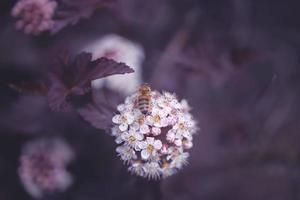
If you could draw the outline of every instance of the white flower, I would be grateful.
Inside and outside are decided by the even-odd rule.
[[[126,131],[128,129],[128,125],[132,124],[134,121],[134,117],[131,113],[127,112],[121,115],[115,115],[112,119],[113,122],[117,124],[121,124],[119,126],[119,128],[121,131]]]
[[[178,101],[175,94],[172,94],[168,92],[164,92],[162,98],[163,99],[158,101],[159,106],[165,109],[167,108],[171,112],[173,110],[179,109],[183,107],[182,106]]]
[[[140,145],[138,145],[141,140],[143,140],[144,136],[141,134],[136,132],[132,129],[130,129],[129,132],[126,132],[121,135],[122,140],[126,142],[127,144],[133,148],[138,151],[139,149],[140,151],[139,146]]]
[[[156,126],[154,127],[159,127],[159,128],[168,126],[168,120],[167,118],[168,112],[162,109],[160,109],[154,108],[152,111],[151,115],[147,116],[146,119],[148,124],[151,125]]]
[[[145,117],[139,112],[136,118],[137,118],[137,125],[134,126],[138,126],[139,131],[143,134],[146,134],[150,132],[150,128],[149,127],[145,122]]]
[[[175,145],[180,147],[181,145],[182,147],[182,140],[180,139],[175,139],[174,143]]]
[[[140,127],[140,132],[144,134],[146,134],[150,132],[149,126],[145,124],[142,124]]]
[[[147,177],[151,179],[158,179],[160,176],[160,167],[158,163],[156,162],[151,162],[149,163],[145,163],[143,167],[144,172]]]
[[[185,139],[182,141],[182,144],[185,149],[189,149],[192,148],[193,144],[191,140]]]
[[[161,134],[161,129],[156,127],[153,127],[151,130],[153,131],[151,133],[155,136],[157,136]]]
[[[172,167],[167,161],[163,161],[162,164],[161,171],[164,178],[172,175],[175,173],[176,173],[176,168]]]
[[[189,153],[187,152],[176,152],[174,156],[172,158],[171,166],[176,168],[181,169],[182,167],[183,166],[188,164],[188,161],[187,160],[189,156]]]
[[[173,115],[171,115],[167,117],[168,124],[171,126],[173,126],[177,123],[178,117]]]
[[[128,170],[136,175],[151,179],[165,178],[173,174],[187,163],[188,153],[184,151],[194,146],[192,142],[193,135],[198,129],[196,123],[193,119],[192,115],[189,113],[186,105],[182,104],[177,100],[176,95],[166,92],[162,94],[157,91],[151,91],[151,109],[149,114],[144,115],[136,105],[139,94],[138,92],[126,97],[124,104],[120,104],[117,108],[119,114],[113,117],[113,121],[115,124],[112,130],[113,134],[116,138],[117,144],[123,143],[116,149],[122,160],[126,162],[129,166]]]
[[[157,150],[160,150],[162,146],[162,142],[159,140],[155,140],[154,137],[148,137],[147,136],[146,141],[140,142],[139,145],[140,149],[142,149],[141,154],[142,159],[147,160],[148,158],[152,156],[156,156]]]
[[[167,154],[168,152],[168,145],[167,144],[163,144],[161,150],[162,155],[163,154]]]
[[[167,132],[166,137],[167,141],[172,142],[170,143],[174,143],[174,141],[179,139],[180,141],[183,137],[181,133],[176,131],[176,129],[171,129]]]
[[[180,104],[181,102],[181,107],[184,113],[185,112],[186,113],[190,111],[191,109],[188,103],[184,98],[183,100],[181,100]]]
[[[170,113],[172,111],[172,107],[171,106],[170,101],[167,100],[164,96],[160,96],[159,98],[158,96],[157,103],[157,104],[160,108],[165,110],[165,112]]]
[[[129,146],[127,146],[123,145],[118,147],[117,146],[116,151],[120,157],[121,157],[123,161],[127,162],[131,160],[132,159],[136,159],[137,157],[134,150]]]
[[[115,137],[115,141],[118,145],[119,144],[123,142],[123,139],[121,137],[121,133],[122,133],[120,129],[118,128],[120,127],[114,127],[113,126],[111,135]]]
[[[105,57],[116,60],[118,62],[123,62],[129,66],[134,69],[135,73],[128,74],[122,75],[114,75],[109,77],[96,80],[92,81],[92,88],[100,88],[104,85],[111,89],[122,93],[126,95],[133,93],[136,89],[142,82],[141,69],[144,58],[145,57],[143,48],[140,45],[120,36],[112,34],[109,34],[95,41],[83,48],[84,51],[91,52],[93,56],[93,60],[101,57]]]
[[[188,139],[190,139],[192,135],[191,131],[190,130],[191,124],[184,116],[180,116],[177,123],[173,126],[173,129],[180,134],[182,134],[182,136]]]
[[[145,172],[143,168],[144,164],[140,161],[135,161],[135,163],[134,161],[128,169],[129,171],[139,176],[145,177],[143,176],[145,176]]]

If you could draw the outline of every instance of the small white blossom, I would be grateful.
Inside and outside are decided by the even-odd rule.
[[[148,124],[159,128],[168,126],[169,125],[167,117],[168,113],[166,110],[160,109],[153,109],[152,112],[152,114],[146,117],[147,122]]]
[[[146,134],[150,132],[149,126],[145,124],[141,124],[143,125],[140,125],[140,132],[144,134]]]
[[[161,150],[159,151],[163,154],[167,154],[168,152],[168,145],[167,144],[163,144]]]
[[[180,141],[183,137],[181,133],[176,131],[175,129],[172,129],[168,131],[166,135],[167,142],[168,140],[170,143],[174,143],[176,139],[177,140],[179,139]]]
[[[134,117],[131,113],[127,112],[121,115],[115,115],[112,119],[113,122],[117,124],[121,124],[119,126],[119,128],[121,131],[125,131],[129,128],[127,127],[134,122]]]
[[[157,127],[153,127],[152,130],[152,134],[155,136],[157,136],[161,134],[161,129]]]
[[[150,157],[152,156],[156,156],[157,151],[161,149],[162,145],[162,142],[159,140],[155,140],[154,137],[148,137],[147,136],[146,141],[140,142],[139,145],[140,149],[142,149],[141,154],[142,159],[146,160]]]
[[[113,117],[114,126],[112,129],[112,135],[116,137],[116,143],[122,145],[117,147],[117,151],[122,160],[129,164],[128,170],[136,175],[151,179],[156,179],[168,177],[187,164],[187,159],[189,155],[185,150],[191,148],[193,145],[192,141],[193,135],[198,129],[194,120],[185,101],[179,102],[174,94],[166,92],[161,93],[157,91],[151,91],[151,111],[144,116],[136,105],[138,97],[138,93],[133,94],[125,98],[124,104],[120,104],[116,109],[120,112]]]
[[[175,167],[179,169],[181,169],[183,166],[188,164],[188,161],[187,160],[189,156],[189,153],[187,152],[178,152],[172,157],[172,161],[170,165],[173,167]]]
[[[151,162],[149,163],[145,163],[143,167],[144,172],[148,178],[153,179],[158,179],[160,176],[160,167],[158,163],[156,162]]]
[[[185,149],[189,149],[192,148],[193,144],[191,140],[183,140],[182,142],[183,146]]]
[[[140,150],[139,145],[140,141],[142,141],[144,137],[143,135],[137,132],[136,132],[132,129],[130,130],[128,131],[130,132],[126,132],[121,135],[122,140],[127,144],[133,148],[137,150]]]
[[[178,119],[177,123],[173,126],[173,128],[176,132],[180,133],[183,137],[190,138],[191,138],[192,134],[191,127],[192,124],[190,122],[191,120],[190,119],[185,117],[186,116],[180,116]]]
[[[124,146],[120,146],[116,148],[116,151],[123,161],[127,162],[131,160],[132,159],[136,159],[137,157],[134,150],[131,147],[123,145]]]
[[[128,170],[133,173],[139,176],[145,177],[143,176],[145,176],[145,172],[143,168],[144,164],[140,161],[135,161],[129,166]]]

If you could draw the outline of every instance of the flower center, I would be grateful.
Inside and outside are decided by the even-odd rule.
[[[121,118],[122,123],[127,123],[127,118],[123,116]]]
[[[154,150],[154,146],[150,144],[147,146],[147,151],[150,152],[152,152]]]
[[[155,115],[154,117],[154,121],[155,123],[159,123],[161,119],[159,115]]]
[[[144,117],[143,116],[139,118],[138,121],[138,122],[140,125],[144,124]]]
[[[132,143],[137,140],[136,139],[135,137],[131,135],[131,137],[130,135],[128,139],[129,143]]]
[[[186,127],[184,123],[180,123],[179,125],[179,129],[184,130],[186,129]]]
[[[163,160],[162,164],[162,168],[166,168],[169,167],[170,164],[165,160]]]

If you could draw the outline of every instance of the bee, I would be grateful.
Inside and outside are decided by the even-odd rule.
[[[138,108],[144,116],[145,115],[150,114],[151,112],[152,107],[151,102],[151,89],[148,84],[143,84],[143,85],[139,87],[138,92],[139,93],[137,99],[137,106]]]

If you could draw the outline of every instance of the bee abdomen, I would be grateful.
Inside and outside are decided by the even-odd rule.
[[[139,109],[144,115],[149,113],[150,111],[150,102],[148,98],[140,98],[138,102],[138,107]]]

